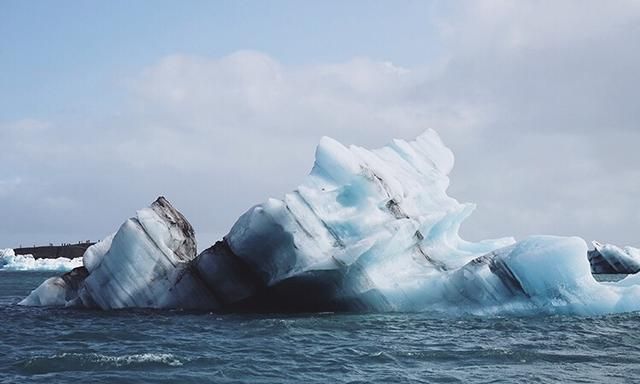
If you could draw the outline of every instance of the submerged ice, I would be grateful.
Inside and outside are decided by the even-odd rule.
[[[49,279],[22,301],[22,305],[65,305],[106,309],[140,307],[157,308],[189,308],[228,311],[437,311],[483,313],[555,312],[588,314],[640,310],[640,282],[633,276],[616,283],[597,283],[592,276],[584,240],[573,237],[534,236],[518,242],[508,238],[472,243],[459,238],[458,231],[462,221],[472,213],[474,205],[460,203],[446,194],[454,157],[435,132],[430,129],[414,141],[395,140],[381,149],[369,150],[356,146],[346,147],[332,139],[323,138],[317,148],[314,167],[298,188],[281,199],[271,199],[250,209],[242,215],[223,239],[196,256],[195,233],[186,219],[162,197],[126,221],[115,234],[89,248],[84,256],[84,267],[58,278]]]

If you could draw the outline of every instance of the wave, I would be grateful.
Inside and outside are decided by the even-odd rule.
[[[66,272],[83,265],[82,257],[71,259],[63,257],[52,259],[36,259],[31,255],[16,255],[13,249],[0,249],[0,271],[47,271]]]
[[[107,355],[96,353],[61,353],[47,356],[35,356],[19,364],[26,373],[37,374],[67,371],[92,371],[126,367],[151,367],[155,366],[174,367],[179,367],[183,365],[185,360],[181,359],[170,353],[148,353],[117,355]]]
[[[182,366],[183,362],[171,353],[147,353],[123,355],[116,356],[93,353],[86,354],[78,353],[63,353],[44,358],[44,359],[49,360],[72,361],[79,361],[87,363],[93,363],[103,365],[108,365],[117,367],[150,363],[156,363],[171,366]]]

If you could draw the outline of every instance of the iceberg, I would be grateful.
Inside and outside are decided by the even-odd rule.
[[[299,186],[281,199],[270,199],[251,208],[238,219],[224,238],[197,255],[194,230],[185,218],[162,197],[126,221],[116,233],[87,249],[83,257],[86,273],[44,283],[19,304],[26,305],[63,305],[105,309],[132,308],[177,308],[255,312],[376,311],[441,311],[451,313],[567,313],[592,314],[640,310],[640,280],[632,276],[615,283],[599,283],[592,277],[585,240],[575,237],[533,236],[517,242],[511,237],[474,242],[465,241],[459,235],[460,224],[474,211],[475,205],[461,203],[446,194],[455,158],[434,130],[429,130],[413,141],[395,140],[383,148],[371,150],[356,146],[345,146],[330,138],[322,138],[316,150],[314,167]]]
[[[194,301],[206,291],[200,286],[196,285],[199,281],[183,277],[189,268],[189,264],[196,256],[196,243],[193,229],[186,219],[167,202],[166,198],[160,197],[150,207],[137,211],[136,216],[125,221],[116,233],[109,236],[88,248],[83,256],[85,273],[78,273],[72,284],[68,283],[66,277],[49,279],[22,301],[20,305],[34,305],[75,306],[107,309],[136,308],[163,308],[186,307],[189,300]],[[203,303],[198,303],[197,308],[207,307],[208,296]]]
[[[31,255],[16,255],[13,249],[9,248],[5,249],[0,249],[0,271],[45,271],[66,272],[78,267],[82,266],[82,258],[75,258],[71,259],[63,257],[52,259],[36,259]]]
[[[78,291],[80,287],[87,275],[87,269],[81,266],[74,269],[58,277],[52,277],[47,279],[26,298],[19,303],[20,305],[37,306],[72,306],[78,299]]]
[[[592,272],[598,274],[634,274],[640,271],[640,249],[634,248],[629,246],[620,248],[612,244],[603,244],[593,240],[594,249],[588,252],[588,258],[591,265]]]

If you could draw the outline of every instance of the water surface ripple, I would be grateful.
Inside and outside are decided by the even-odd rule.
[[[286,315],[227,315],[173,311],[120,311],[110,312],[20,307],[15,304],[49,274],[22,272],[0,272],[0,382],[43,383],[61,382],[166,383],[316,382],[358,383],[577,382],[584,383],[637,382],[640,375],[640,337],[638,331],[640,316],[636,313],[596,317],[447,317],[436,314],[328,314]]]

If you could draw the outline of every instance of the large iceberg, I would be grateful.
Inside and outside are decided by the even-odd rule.
[[[85,277],[45,283],[22,301],[22,305],[65,305],[106,309],[139,307],[158,308],[189,308],[228,311],[435,311],[478,313],[574,313],[587,314],[640,310],[640,281],[633,276],[616,283],[598,283],[591,274],[585,241],[575,237],[536,236],[517,242],[510,238],[468,243],[457,234],[462,221],[472,213],[474,205],[460,203],[446,194],[455,157],[431,129],[411,142],[396,140],[381,149],[369,150],[356,146],[346,147],[331,138],[323,138],[317,148],[314,167],[298,188],[281,199],[271,199],[250,209],[241,216],[224,238],[197,256],[194,232],[187,220],[162,197],[125,222],[116,233],[88,249],[84,256]],[[55,295],[50,295],[52,285],[65,288]]]

